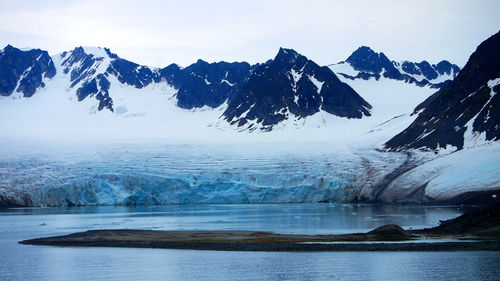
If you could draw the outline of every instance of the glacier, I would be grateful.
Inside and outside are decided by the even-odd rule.
[[[323,144],[312,143],[308,144],[282,144],[233,146],[205,145],[180,145],[126,144],[68,148],[54,147],[41,149],[39,144],[30,148],[14,149],[0,155],[0,205],[11,206],[62,206],[85,205],[147,205],[205,203],[275,203],[353,201],[357,199],[362,190],[370,187],[367,177],[378,178],[394,169],[405,160],[405,155],[398,153],[387,154],[372,150],[357,154]],[[369,168],[380,167],[377,171]]]
[[[0,151],[0,207],[40,207],[71,206],[196,204],[219,203],[227,204],[262,203],[356,202],[413,203],[453,203],[453,199],[472,192],[490,192],[490,196],[497,196],[500,177],[498,173],[500,145],[496,144],[450,153],[446,151],[437,154],[425,152],[401,153],[356,147],[352,149],[324,142],[309,143],[227,144],[166,144],[162,143],[78,144],[51,143],[9,144],[9,149]]]
[[[417,200],[417,202],[425,202],[425,198],[444,202],[468,193],[479,192],[497,191],[488,195],[494,198],[500,195],[499,187],[500,185],[500,146],[497,142],[492,144],[479,146],[472,149],[466,149],[432,159],[402,174],[389,184],[380,197],[382,201],[390,203]],[[424,187],[418,199],[411,195],[419,191],[423,187]]]

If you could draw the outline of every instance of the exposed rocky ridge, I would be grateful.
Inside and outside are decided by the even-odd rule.
[[[378,53],[366,46],[362,46],[352,53],[345,61],[341,62],[337,65],[346,64],[350,65],[357,73],[356,74],[339,71],[338,74],[349,79],[362,79],[366,80],[372,78],[378,80],[382,77],[397,80],[401,80],[408,83],[413,83],[419,86],[429,86],[433,88],[441,88],[452,80],[461,69],[456,65],[444,60],[436,64],[431,64],[425,60],[419,63],[415,62],[404,61],[400,62],[392,61],[382,52]],[[336,65],[331,65],[335,68]]]
[[[54,61],[58,63],[62,73],[59,75],[67,75],[69,89],[73,89],[79,102],[89,98],[95,98],[98,102],[97,111],[105,109],[114,112],[113,100],[110,90],[110,77],[114,77],[121,83],[140,89],[162,81],[166,81],[177,90],[177,105],[184,109],[200,108],[206,106],[214,108],[219,106],[233,97],[240,86],[249,77],[252,66],[245,62],[239,63],[208,63],[200,60],[184,69],[173,64],[161,69],[146,67],[119,57],[106,48],[96,48],[78,47],[72,50],[55,56],[54,60],[49,56],[47,52],[35,49],[26,52],[8,45],[0,54],[0,74],[3,79],[0,83],[0,95],[9,96],[15,91],[24,93],[24,97],[31,97],[37,89],[45,86],[43,78],[53,78],[56,74],[56,67],[54,67]]]
[[[94,97],[99,101],[98,110],[107,109],[114,112],[113,101],[109,94],[110,84],[109,77],[114,75],[120,83],[129,85],[138,88],[142,88],[153,82],[156,74],[153,70],[118,57],[116,54],[111,53],[109,49],[93,49],[85,51],[84,47],[78,47],[70,52],[65,52],[60,55],[61,65],[64,74],[69,74],[71,84],[69,88],[76,88],[76,93],[79,102],[89,97]]]
[[[500,139],[500,85],[500,32],[480,44],[476,50],[470,57],[467,63],[454,80],[416,107],[414,114],[418,114],[417,118],[410,126],[387,142],[385,147],[391,150],[414,149],[420,148],[429,149],[443,148],[450,145],[459,150],[469,145],[476,145],[482,142],[495,141]]]
[[[22,93],[24,97],[30,97],[35,93],[37,89],[45,86],[44,79],[53,77],[56,75],[56,71],[53,61],[46,51],[43,51],[39,49],[34,49],[27,51],[22,51],[9,45],[0,51],[0,96],[9,96],[14,93]]]
[[[198,60],[197,62],[185,68],[181,68],[174,64],[160,70],[158,78],[163,79],[178,89],[177,98],[179,107],[187,109],[198,108],[205,106],[213,108],[219,107],[226,101],[230,101],[236,94],[241,86],[247,81],[254,67],[245,62],[240,63],[236,62],[230,63],[226,62],[208,63],[202,60]]]
[[[341,117],[354,118],[361,118],[365,116],[370,116],[370,111],[371,106],[348,85],[340,81],[328,67],[321,67],[312,61],[292,50],[281,48],[273,60],[256,67],[249,79],[229,105],[223,116],[230,124],[252,130],[259,129],[265,131],[271,131],[273,126],[289,118],[303,118],[314,114],[322,110]]]

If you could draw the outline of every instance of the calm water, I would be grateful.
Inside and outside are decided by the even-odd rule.
[[[455,217],[466,210],[456,207],[407,207],[339,204],[279,204],[273,205],[187,205],[131,208],[124,207],[47,208],[43,209],[13,209],[0,211],[0,280],[7,280],[329,280],[497,280],[500,275],[500,253],[496,252],[365,252],[283,253],[261,252],[226,252],[185,250],[52,247],[19,245],[16,241],[37,237],[64,234],[91,229],[111,228],[158,229],[243,229],[273,231],[283,233],[342,233],[368,230],[387,223],[395,223],[408,228],[426,227],[438,224],[439,220]]]

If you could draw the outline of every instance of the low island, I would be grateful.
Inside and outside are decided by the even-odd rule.
[[[160,248],[171,249],[184,249],[238,251],[470,251],[487,250],[496,251],[500,250],[500,203],[495,203],[466,213],[454,219],[442,222],[439,226],[427,229],[411,230],[405,230],[396,225],[385,225],[366,233],[358,233],[334,235],[311,235],[279,234],[270,232],[233,230],[207,231],[202,230],[180,231],[162,231],[119,229],[115,230],[92,230],[60,236],[42,238],[20,241],[19,243],[29,245],[104,247]]]

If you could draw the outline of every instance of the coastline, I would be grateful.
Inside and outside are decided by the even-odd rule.
[[[31,239],[18,242],[25,245],[38,245],[70,247],[74,246],[85,247],[121,247],[208,250],[237,251],[486,251],[500,251],[500,202],[472,210],[456,218],[442,222],[439,226],[427,229],[406,230],[395,224],[384,225],[366,233],[356,233],[333,235],[315,235],[281,234],[270,232],[235,230],[196,230],[168,231],[119,229],[109,230],[92,230],[59,236]],[[440,242],[439,239],[452,239],[457,241]],[[425,242],[429,238],[433,242]]]
[[[311,252],[334,251],[500,251],[500,242],[441,242],[419,243],[350,243],[328,244],[300,244],[296,243],[288,244],[246,243],[209,243],[187,242],[159,242],[146,244],[129,242],[125,243],[90,242],[80,243],[52,243],[40,244],[24,242],[20,244],[72,247],[109,247],[142,248],[174,249],[193,250],[232,251],[293,252]]]

